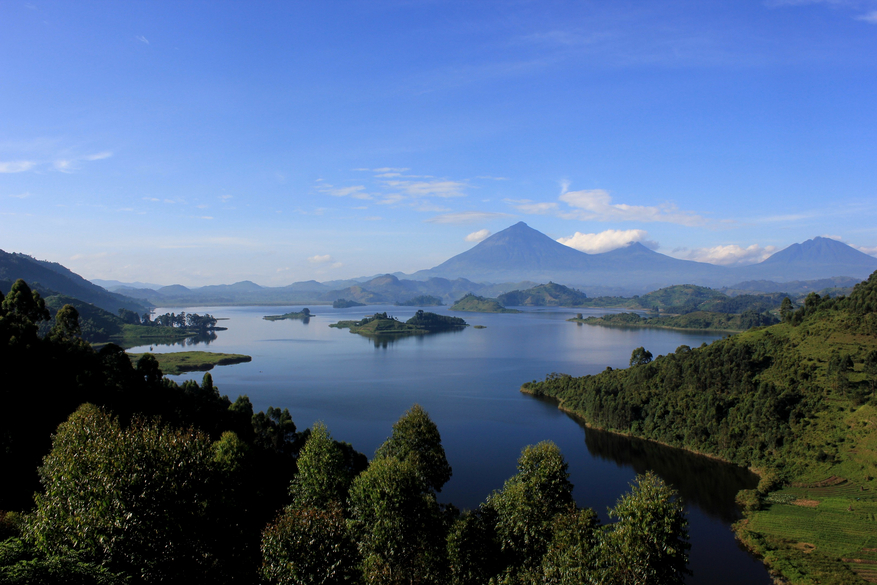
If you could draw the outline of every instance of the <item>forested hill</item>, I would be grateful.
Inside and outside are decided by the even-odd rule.
[[[694,349],[682,345],[673,353],[653,359],[643,347],[633,353],[631,367],[578,378],[554,373],[544,381],[524,384],[522,392],[556,398],[562,408],[583,418],[587,424],[713,455],[739,464],[760,469],[765,476],[779,478],[775,485],[765,484],[758,498],[779,486],[819,485],[827,479],[850,486],[850,509],[877,510],[874,493],[877,488],[877,400],[877,273],[855,287],[849,297],[828,298],[812,293],[797,312],[785,307],[781,324],[752,330]],[[748,538],[774,555],[774,567],[788,574],[820,559],[841,573],[840,565],[815,553],[801,558],[802,534],[789,532],[795,522],[761,524],[763,532],[752,532]],[[817,553],[870,562],[876,543],[873,536],[866,547],[860,540],[844,549],[839,540],[826,542]],[[864,532],[874,535],[873,516],[843,518]],[[781,514],[781,508],[776,505],[761,514]],[[830,524],[834,521],[823,514],[817,522]],[[805,518],[802,530],[817,520]],[[851,566],[868,565],[851,561]]]
[[[37,260],[24,254],[8,253],[0,250],[0,290],[8,291],[15,280],[22,279],[30,283],[31,287],[40,291],[45,296],[49,296],[49,291],[70,296],[95,305],[114,314],[121,308],[143,313],[150,305],[141,301],[108,291],[88,281],[60,264]]]

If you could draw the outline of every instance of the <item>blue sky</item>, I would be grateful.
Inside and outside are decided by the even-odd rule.
[[[831,236],[877,256],[877,0],[479,1],[406,0],[245,2],[55,2],[4,0],[0,2],[0,248],[62,263],[87,278],[203,285],[249,280],[273,286],[309,279],[326,280],[432,267],[518,220],[583,251],[598,252],[635,240],[671,256],[722,263],[751,262],[813,236]]]

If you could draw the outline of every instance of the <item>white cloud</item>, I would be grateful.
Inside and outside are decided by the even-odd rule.
[[[318,188],[321,191],[335,197],[348,197],[361,200],[368,200],[373,199],[371,195],[365,192],[366,187],[363,185],[359,185],[347,187],[341,187],[337,188],[332,185],[322,185]]]
[[[727,266],[732,265],[742,265],[758,263],[768,258],[777,250],[776,246],[768,246],[764,247],[754,244],[744,248],[738,245],[722,245],[705,248],[699,248],[691,251],[683,258],[689,260]]]
[[[26,192],[22,193],[9,195],[9,197],[21,199],[25,199],[30,197],[33,195],[29,192]]]
[[[489,212],[467,211],[469,212],[460,212],[441,215],[423,221],[430,223],[449,224],[458,224],[473,223],[495,219],[509,217],[508,214],[503,213]]]
[[[470,233],[465,237],[465,241],[470,242],[479,242],[485,239],[492,234],[489,229],[482,229],[475,232]]]
[[[332,255],[316,255],[308,258],[308,262],[316,264],[325,264],[333,261]]]
[[[667,204],[660,206],[638,206],[613,203],[611,195],[607,191],[600,189],[568,191],[562,193],[559,199],[574,209],[570,211],[561,213],[559,217],[588,221],[623,221],[662,222],[690,226],[706,224],[706,219],[690,211],[679,210],[675,205]]]
[[[0,173],[13,173],[24,172],[31,169],[36,163],[32,161],[12,161],[8,162],[0,162]]]
[[[431,196],[444,198],[465,196],[463,189],[467,186],[464,182],[445,180],[421,181],[412,181],[393,180],[385,182],[387,186],[401,191],[410,197],[418,198]]]
[[[145,38],[145,37],[141,35],[137,35],[136,37],[135,35],[135,39],[145,44],[150,44],[149,40]]]
[[[583,252],[595,254],[610,251],[638,241],[651,248],[657,248],[657,243],[647,240],[648,233],[644,230],[634,229],[632,230],[608,230],[598,233],[585,233],[577,232],[572,236],[565,238],[558,238],[558,242]]]
[[[873,246],[871,247],[851,245],[855,249],[864,253],[873,256],[877,256],[877,246]]]
[[[524,199],[520,200],[505,199],[504,201],[522,212],[535,215],[542,215],[552,213],[556,211],[558,207],[558,204],[554,202],[535,202],[531,200]]]
[[[97,153],[90,155],[84,156],[83,159],[89,161],[94,161],[101,160],[112,157],[113,153],[110,151],[105,151]]]
[[[877,9],[866,14],[860,15],[855,19],[862,21],[872,24],[877,24]]]

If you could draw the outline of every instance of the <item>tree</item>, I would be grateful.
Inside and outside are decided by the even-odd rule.
[[[3,300],[0,306],[7,314],[14,314],[29,320],[32,324],[37,324],[42,321],[50,319],[50,314],[45,305],[45,301],[42,299],[37,291],[32,291],[23,279],[18,279],[13,284],[9,292]]]
[[[300,508],[314,508],[320,510],[327,510],[333,507],[341,508],[346,502],[351,480],[342,450],[331,437],[327,428],[323,423],[319,422],[314,425],[305,445],[301,450],[298,461],[298,472],[290,486],[290,493],[293,498],[293,506]]]
[[[652,361],[653,355],[649,351],[644,349],[644,347],[639,347],[632,351],[629,366],[643,365],[647,364]]]
[[[55,324],[49,334],[49,338],[56,341],[68,341],[81,336],[81,330],[79,320],[79,314],[77,310],[73,305],[66,304],[56,313],[55,320]]]
[[[794,310],[792,303],[789,297],[784,297],[780,307],[780,316],[783,323],[789,323],[791,322]]]
[[[496,516],[496,531],[501,549],[507,557],[509,566],[513,572],[517,570],[535,570],[540,564],[552,536],[554,517],[573,506],[572,485],[569,481],[568,466],[558,448],[553,442],[545,441],[533,446],[526,447],[518,461],[518,473],[506,481],[501,491],[492,493],[485,504]]]
[[[601,532],[599,520],[595,512],[591,508],[577,510],[571,507],[567,512],[558,514],[555,518],[552,537],[541,563],[542,581],[545,585],[576,585],[589,582],[589,578],[593,575],[597,564]]]
[[[609,511],[610,517],[617,518],[618,522],[610,526],[600,546],[600,554],[602,574],[599,582],[623,585],[656,584],[666,585],[683,583],[686,575],[691,574],[687,567],[689,548],[687,522],[682,504],[676,491],[666,484],[652,472],[637,476],[631,491],[620,498],[615,507]]]
[[[422,481],[425,489],[440,492],[442,487],[452,476],[452,469],[446,458],[445,452],[441,444],[441,438],[437,427],[423,408],[416,404],[393,425],[393,434],[376,450],[375,458],[395,457],[404,461],[412,460],[417,470],[418,478]]]
[[[209,492],[207,487],[214,479],[214,451],[207,435],[191,429],[174,429],[136,418],[128,428],[122,430],[117,419],[92,404],[84,404],[60,426],[39,474],[46,493],[35,496],[36,508],[25,529],[25,535],[41,553],[52,555],[80,554],[113,570],[137,576],[146,583],[201,577],[219,562],[210,552]]]
[[[445,583],[445,528],[440,509],[433,493],[425,489],[422,474],[414,458],[403,459],[393,456],[376,457],[366,470],[353,481],[350,492],[351,527],[362,559],[362,570],[366,581],[376,585],[414,583]]]
[[[340,508],[334,507],[329,510],[322,510],[309,507],[301,508],[291,506],[273,523],[268,526],[263,533],[261,546],[263,562],[260,573],[267,582],[288,585],[338,585],[358,582],[357,557],[356,545],[349,535],[346,523]]]

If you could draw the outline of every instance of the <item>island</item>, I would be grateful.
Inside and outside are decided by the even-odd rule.
[[[430,295],[420,295],[402,302],[395,303],[396,306],[412,306],[421,307],[440,306],[444,306],[444,304],[440,298]]]
[[[418,335],[463,329],[469,325],[463,319],[419,310],[415,315],[404,323],[393,317],[388,316],[386,312],[373,314],[357,321],[351,320],[340,321],[329,326],[335,328],[348,328],[350,332],[368,336],[393,336]]]
[[[251,356],[240,354],[233,354],[197,351],[188,351],[184,352],[162,353],[150,353],[157,361],[162,372],[166,375],[176,375],[186,372],[199,371],[209,371],[216,366],[229,365],[248,362],[252,360]],[[128,353],[129,357],[134,365],[145,354],[141,353]]]
[[[636,313],[627,312],[583,318],[581,313],[568,321],[586,324],[613,327],[657,328],[691,330],[742,332],[754,327],[760,327],[772,325],[779,323],[779,319],[768,313],[759,313],[752,310],[737,314],[706,311],[697,311],[687,314],[669,317],[644,317]]]
[[[490,299],[482,297],[469,293],[454,303],[449,309],[453,311],[481,312],[490,313],[520,313],[523,312],[515,309],[507,309],[501,303],[495,299]]]
[[[263,319],[271,321],[284,320],[290,319],[293,320],[300,320],[307,321],[313,316],[310,312],[308,308],[304,308],[299,312],[291,312],[280,315],[274,315],[264,316]]]
[[[550,282],[529,289],[513,291],[499,295],[497,299],[503,306],[566,306],[570,307],[583,306],[587,303],[588,299],[587,295],[578,290],[555,283]]]
[[[345,299],[343,298],[339,298],[333,302],[332,306],[337,309],[342,308],[348,308],[353,307],[366,306],[365,304],[352,300]]]

